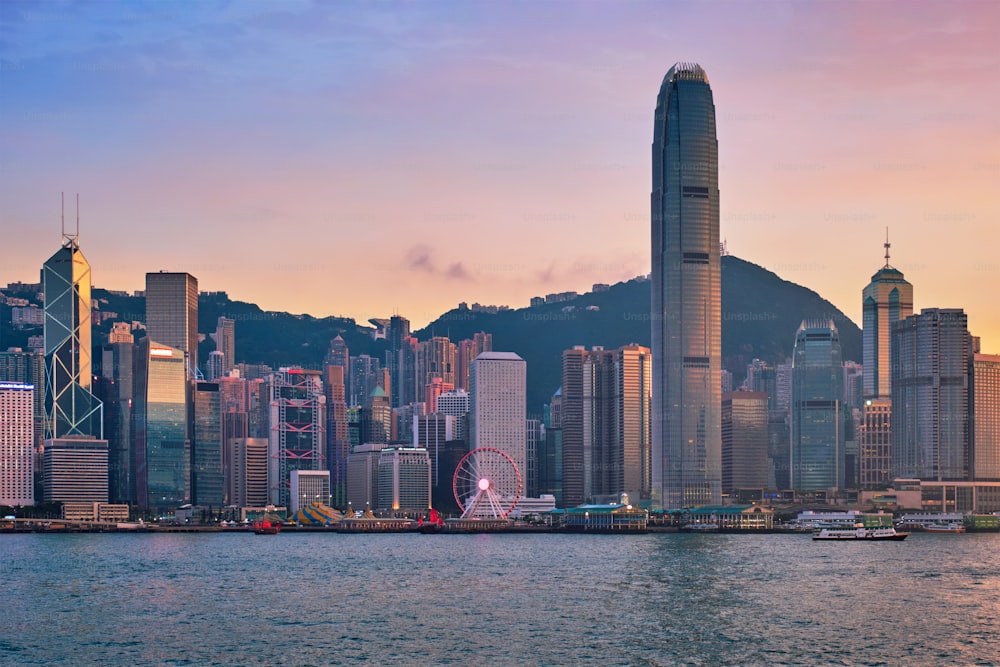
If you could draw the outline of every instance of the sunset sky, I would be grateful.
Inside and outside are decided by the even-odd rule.
[[[75,193],[81,197],[81,244],[98,287],[142,290],[147,270],[189,271],[203,290],[221,290],[267,309],[369,319],[399,312],[419,327],[460,301],[526,306],[530,297],[627,279],[650,271],[650,162],[655,98],[664,74],[677,60],[699,62],[708,73],[716,104],[720,168],[721,232],[730,252],[820,293],[860,324],[861,290],[883,263],[883,244],[888,226],[894,264],[914,286],[915,307],[963,307],[986,353],[1000,350],[1000,2],[411,2],[277,2],[0,3],[0,283],[38,280],[40,266],[60,245],[60,192],[67,193],[67,220],[75,217]]]

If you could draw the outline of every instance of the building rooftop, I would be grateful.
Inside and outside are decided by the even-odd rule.
[[[493,351],[491,352],[483,352],[476,357],[477,360],[497,360],[520,361],[524,361],[521,357],[515,353],[511,352],[499,352]]]
[[[699,64],[691,62],[679,62],[670,68],[665,77],[664,84],[679,80],[689,80],[700,81],[706,84],[709,83],[707,75],[703,68]]]

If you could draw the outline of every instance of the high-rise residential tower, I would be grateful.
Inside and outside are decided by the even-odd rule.
[[[216,351],[221,352],[224,356],[224,366],[223,371],[231,369],[236,366],[235,351],[235,320],[221,316],[217,319],[217,326],[213,337],[216,347]]]
[[[652,152],[652,355],[653,369],[652,506],[674,508],[721,503],[721,285],[719,227],[718,152],[713,94],[705,71],[695,63],[677,63],[666,74],[657,97]]]
[[[146,319],[147,335],[154,341],[162,345],[182,350],[187,354],[187,377],[192,378],[197,377],[198,361],[198,283],[196,278],[186,273],[160,272],[146,274]],[[232,365],[233,359],[226,359],[226,363]]]

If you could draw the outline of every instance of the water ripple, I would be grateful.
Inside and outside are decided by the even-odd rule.
[[[902,543],[817,544],[800,535],[650,535],[644,536],[522,535],[303,535],[274,537],[173,535],[13,535],[0,538],[5,585],[0,592],[0,663],[22,665],[75,664],[134,665],[462,665],[485,662],[501,665],[881,665],[998,664],[1000,618],[1000,535],[957,535],[942,552],[942,541],[917,534]]]

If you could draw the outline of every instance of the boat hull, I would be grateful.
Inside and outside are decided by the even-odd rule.
[[[817,531],[813,534],[812,539],[816,541],[833,541],[856,540],[866,541],[873,540],[885,540],[898,541],[906,539],[910,533],[898,532],[893,529],[858,529],[854,530],[842,529],[822,529]]]

